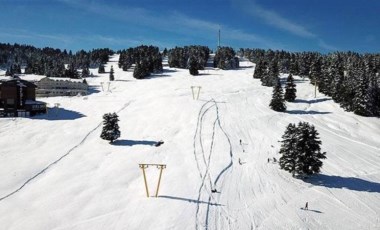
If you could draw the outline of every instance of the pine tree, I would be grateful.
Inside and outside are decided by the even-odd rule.
[[[277,77],[277,83],[273,88],[272,100],[271,101],[269,106],[274,110],[280,112],[282,112],[286,110],[286,106],[285,101],[283,96],[283,92],[280,81]]]
[[[294,79],[291,73],[290,75],[289,73],[286,84],[285,91],[284,99],[289,102],[293,102],[295,100],[296,96],[296,91],[297,93],[295,82],[294,84]]]
[[[313,85],[315,84],[319,84],[317,82],[320,80],[321,76],[321,62],[320,58],[318,58],[312,62],[310,69],[309,77],[310,81]]]
[[[282,143],[281,148],[279,153],[282,155],[279,160],[279,162],[280,168],[285,170],[291,172],[294,177],[296,171],[295,171],[297,156],[296,146],[297,142],[297,130],[295,124],[290,123],[286,129],[285,133],[282,137]]]
[[[253,78],[258,79],[262,78],[262,77],[266,71],[266,63],[264,61],[260,60],[256,65],[253,76]]]
[[[136,64],[134,69],[133,76],[133,77],[137,79],[141,79],[145,78],[146,74],[146,72],[143,62],[141,64],[139,63]]]
[[[103,64],[101,62],[98,69],[98,73],[105,73],[105,69]]]
[[[293,124],[289,124],[283,136],[282,144],[279,152],[282,156],[280,157],[279,162],[280,168],[285,170],[291,172],[293,176],[298,175],[303,176],[307,175],[311,175],[315,173],[319,173],[321,168],[323,164],[321,160],[326,158],[326,153],[321,151],[320,147],[321,143],[318,136],[319,135],[314,126],[306,122],[300,122],[297,127]]]
[[[114,72],[112,64],[111,66],[109,78],[110,81],[114,81]]]
[[[321,151],[320,147],[321,143],[318,136],[319,135],[314,126],[306,122],[299,122],[297,129],[297,134],[296,136],[297,140],[296,149],[298,157],[297,157],[295,170],[297,174],[302,176],[307,175],[311,175],[315,173],[319,173],[321,168],[323,164],[321,160],[326,158],[326,153]]]
[[[120,133],[118,124],[119,118],[118,120],[118,115],[115,113],[108,113],[103,115],[103,127],[102,132],[100,137],[105,140],[107,140],[111,142],[109,143],[113,143],[113,141],[120,137]]]
[[[371,100],[370,95],[370,93],[368,89],[368,80],[364,74],[364,72],[363,74],[364,69],[360,68],[357,68],[356,72],[358,75],[359,82],[356,87],[355,90],[355,96],[353,100],[353,109],[354,113],[363,116],[368,116],[372,115],[372,105],[370,105]]]
[[[67,67],[69,68],[65,70],[64,76],[68,78],[79,79],[79,74],[73,63],[72,63]],[[52,74],[52,71],[48,72],[51,74]],[[45,75],[49,76],[48,74]]]
[[[299,74],[299,70],[298,63],[295,59],[295,56],[293,60],[293,57],[290,61],[290,65],[289,69],[290,67],[290,72],[296,75]]]
[[[277,59],[274,58],[269,64],[268,73],[263,75],[262,79],[261,77],[262,85],[271,87],[276,85],[277,84],[277,80],[279,76],[279,72],[278,63]]]
[[[328,76],[330,80],[329,82],[326,82],[326,88],[325,92],[327,95],[331,95],[334,101],[338,102],[342,101],[343,88],[344,76],[343,62],[339,54],[336,54],[333,59],[330,67],[328,70]]]
[[[196,60],[194,59],[196,58],[191,57],[189,60],[189,73],[194,76],[194,75],[198,75],[199,74],[198,70],[197,66],[198,68],[198,64]]]
[[[89,77],[90,73],[89,68],[88,67],[84,67],[82,70],[81,76],[82,78],[86,78]]]

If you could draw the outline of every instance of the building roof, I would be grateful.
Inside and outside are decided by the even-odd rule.
[[[83,79],[75,79],[69,78],[53,77],[46,77],[40,80],[46,79],[45,80],[61,81],[67,81],[71,82],[82,83],[83,81]]]
[[[27,100],[26,99],[25,104],[32,105],[37,104],[42,105],[46,105],[46,103],[41,101]]]
[[[17,78],[12,78],[8,80],[2,80],[2,82],[1,86],[9,86],[20,85],[24,87],[36,88],[37,86],[31,82]]]

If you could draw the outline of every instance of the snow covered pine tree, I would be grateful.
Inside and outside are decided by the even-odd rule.
[[[286,84],[285,91],[284,99],[289,102],[293,102],[295,100],[296,96],[296,86],[294,82],[294,79],[291,73],[290,75],[289,73]]]
[[[194,57],[190,57],[189,60],[189,73],[194,76],[194,75],[198,75],[199,73],[197,66],[198,68],[198,64],[195,58]]]
[[[280,112],[282,112],[286,110],[286,106],[285,101],[283,96],[283,92],[279,78],[277,78],[277,82],[273,89],[272,99],[269,106],[274,110]]]
[[[114,72],[113,67],[111,64],[109,79],[110,81],[114,81],[115,77],[114,79]]]
[[[294,175],[295,175],[295,169],[297,157],[297,153],[296,149],[297,139],[296,132],[297,128],[296,128],[295,124],[290,123],[287,127],[283,136],[281,137],[283,138],[281,148],[279,153],[282,154],[282,155],[279,161],[280,168],[290,172]],[[268,157],[268,161],[269,163],[269,159]]]
[[[300,122],[296,128],[294,124],[289,124],[283,136],[282,145],[280,151],[281,157],[279,161],[280,168],[290,172],[295,176],[296,174],[302,177],[306,175],[311,175],[315,173],[319,173],[321,168],[323,164],[321,160],[326,158],[326,153],[321,151],[320,144],[321,146],[321,141],[319,140],[318,133],[313,125],[306,122]]]
[[[109,143],[113,143],[113,141],[120,137],[120,133],[118,124],[119,118],[118,120],[118,115],[115,113],[108,113],[103,115],[103,127],[102,132],[100,137],[105,140],[107,140],[111,142]]]

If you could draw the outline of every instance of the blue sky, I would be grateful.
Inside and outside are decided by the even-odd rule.
[[[220,27],[222,36],[221,45],[237,48],[247,48],[282,49],[292,51],[317,51],[325,53],[337,50],[345,51],[350,50],[360,52],[380,52],[380,0],[229,0],[94,0],[0,0],[0,42],[26,44],[42,47],[48,46],[56,48],[72,50],[99,48],[107,47],[116,50],[144,44],[152,44],[162,48],[195,44],[200,45],[206,45],[215,50],[217,43],[217,32]]]

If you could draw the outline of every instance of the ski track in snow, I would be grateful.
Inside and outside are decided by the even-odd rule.
[[[81,141],[73,147],[67,152],[56,160],[55,161],[51,163],[39,172],[33,176],[31,177],[26,181],[18,188],[10,193],[0,198],[0,202],[5,199],[19,192],[20,191],[27,185],[39,176],[44,173],[52,167],[58,163],[73,152],[75,150],[83,144],[92,133],[98,129],[102,125],[103,121],[96,126],[96,127],[89,131]],[[131,102],[127,103],[116,113],[119,113],[125,109]]]
[[[198,193],[195,222],[195,228],[199,230],[202,226],[207,230],[210,226],[210,216],[214,214],[215,218],[213,224],[223,229],[224,223],[217,223],[221,220],[225,220],[230,227],[231,223],[231,217],[226,209],[221,205],[214,208],[218,210],[212,210],[211,203],[212,202],[218,203],[217,195],[211,194],[211,189],[218,187],[219,193],[223,191],[223,186],[218,186],[219,183],[224,174],[231,168],[233,164],[232,159],[233,155],[231,142],[227,134],[223,128],[220,119],[219,108],[215,99],[211,99],[203,104],[198,115],[198,120],[194,137],[194,155],[201,179],[201,184],[199,188]],[[222,169],[213,181],[210,172],[211,157],[213,152],[213,148],[215,143],[215,135],[217,126],[220,129],[227,140],[230,147],[229,153],[230,161],[226,167]],[[210,143],[208,156],[206,156],[203,140],[208,138],[202,137],[202,132],[204,125],[205,116],[212,111],[211,108],[215,108],[215,119],[212,126],[211,143]],[[206,194],[207,205],[205,217],[204,215],[203,217],[200,209],[200,201],[204,194]],[[197,148],[196,144],[198,137],[204,168],[200,166],[202,162],[199,162],[199,157],[197,157]],[[204,218],[204,222],[201,221],[202,217]],[[205,183],[207,177],[208,183]],[[214,213],[216,211],[219,213]],[[209,184],[209,186],[205,185]]]

